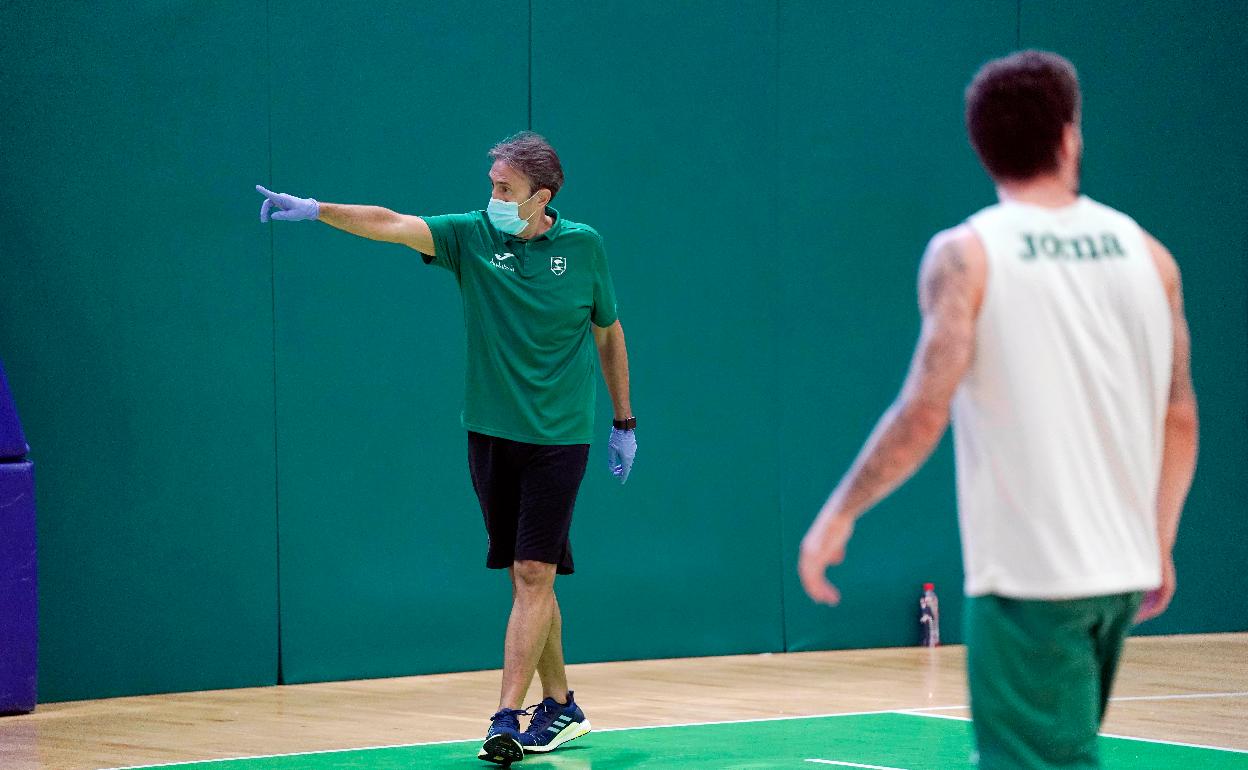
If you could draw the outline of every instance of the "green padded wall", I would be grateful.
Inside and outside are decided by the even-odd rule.
[[[1193,375],[1201,409],[1201,454],[1196,477],[1180,529],[1175,556],[1179,590],[1168,613],[1138,629],[1142,633],[1170,633],[1248,629],[1242,594],[1242,567],[1248,559],[1248,517],[1244,516],[1248,489],[1243,469],[1248,465],[1248,379],[1248,135],[1242,120],[1248,101],[1248,28],[1241,3],[1140,4],[1117,0],[1089,5],[1073,23],[1065,3],[1022,0],[1020,26],[1023,45],[1064,51],[1079,68],[1084,92],[1085,188],[1088,194],[1132,214],[1140,224],[1167,245],[1180,264],[1193,343]]]
[[[764,240],[774,224],[774,3],[735,2],[730,13],[713,0],[675,4],[565,1],[534,3],[533,124],[559,148],[569,179],[556,204],[572,219],[598,227],[605,240],[632,362],[632,405],[639,418],[639,454],[628,485],[620,487],[605,469],[605,442],[595,443],[574,527],[579,576],[562,582],[568,657],[583,660],[718,654],[782,649],[776,438],[776,331],[773,299],[778,277]],[[599,386],[599,430],[605,440],[612,411],[605,386]]]
[[[900,387],[919,328],[916,294],[917,267],[928,238],[991,201],[992,187],[979,169],[963,134],[961,92],[981,61],[1013,48],[1016,17],[1012,6],[965,1],[934,4],[915,0],[889,4],[782,3],[780,15],[778,225],[771,250],[780,270],[780,366],[782,513],[785,536],[785,615],[789,650],[902,645],[918,642],[917,601],[923,581],[934,581],[942,601],[944,640],[958,641],[961,581],[951,446],[947,440],[915,478],[859,522],[844,565],[829,572],[844,596],[839,608],[816,607],[802,592],[795,570],[798,540]]]
[[[556,207],[604,233],[629,341],[641,446],[634,477],[622,488],[606,473],[603,441],[595,442],[573,532],[579,574],[560,583],[570,661],[914,644],[918,585],[932,579],[942,592],[946,640],[959,640],[960,572],[949,445],[900,492],[861,523],[846,564],[831,573],[846,595],[838,610],[810,605],[795,581],[796,541],[900,384],[918,328],[914,275],[927,237],[994,199],[962,132],[961,91],[978,64],[1021,44],[1055,48],[1073,58],[1085,81],[1086,192],[1132,214],[1173,248],[1184,267],[1204,419],[1204,456],[1179,543],[1180,593],[1172,610],[1143,633],[1248,629],[1231,587],[1244,554],[1245,373],[1248,368],[1248,140],[1234,120],[1247,104],[1245,22],[1233,4],[1103,4],[1070,17],[1059,2],[841,3],[800,2],[576,3],[567,0],[411,3],[389,0],[351,11],[336,3],[215,5],[211,14],[187,2],[112,4],[104,14],[66,3],[0,5],[0,347],[39,466],[42,700],[497,667],[509,601],[504,575],[483,570],[485,538],[465,466],[462,315],[454,280],[402,247],[365,242],[316,224],[259,224],[253,184],[330,201],[374,203],[412,213],[460,212],[485,205],[488,145],[520,127],[544,131],[561,152],[569,178]],[[607,434],[610,402],[599,386],[598,436]]]
[[[107,13],[71,2],[0,5],[0,281],[0,347],[37,465],[40,551],[40,696],[42,701],[274,683],[277,658],[271,268],[268,244],[248,228],[257,214],[247,186],[267,163],[264,11],[254,3],[219,3],[207,14],[193,3],[114,3]]]
[[[1203,457],[1176,551],[1182,589],[1169,613],[1139,630],[1143,633],[1243,630],[1248,623],[1234,596],[1235,572],[1244,557],[1244,384],[1245,356],[1246,157],[1248,142],[1235,117],[1245,103],[1243,18],[1229,3],[1176,14],[1175,7],[1116,3],[1072,16],[1068,5],[1024,1],[1018,16],[1001,4],[927,5],[867,11],[785,3],[781,7],[781,148],[796,155],[780,164],[781,234],[796,234],[799,224],[826,217],[831,235],[824,272],[785,283],[783,328],[823,325],[833,337],[826,353],[811,357],[789,348],[782,357],[786,392],[782,466],[787,470],[783,508],[789,553],[831,486],[818,446],[833,448],[833,475],[843,470],[900,384],[918,326],[913,279],[925,238],[993,200],[991,187],[976,164],[961,127],[960,93],[979,62],[1018,46],[1050,48],[1068,55],[1082,71],[1085,100],[1085,192],[1131,213],[1172,247],[1183,266],[1196,351],[1195,375],[1203,406]],[[960,640],[960,589],[951,452],[947,441],[917,477],[860,523],[845,566],[832,572],[847,595],[839,609],[814,608],[804,599],[791,569],[786,571],[786,617],[790,649],[904,644],[918,638],[913,614],[920,581],[932,579],[942,588],[945,640]],[[830,404],[839,419],[832,425],[809,420],[821,404]],[[870,52],[888,47],[905,54],[872,60]],[[843,105],[868,104],[884,93],[874,109],[840,109]],[[831,71],[843,79],[815,87]],[[796,211],[782,199],[791,192],[799,201]]]
[[[281,560],[281,614],[283,681],[370,677],[501,665],[500,641],[511,598],[504,574],[484,571],[484,530],[466,468],[466,434],[459,425],[464,373],[464,333],[458,291],[451,273],[422,264],[418,253],[405,247],[364,241],[316,223],[273,226],[276,272],[277,426]],[[489,197],[487,147],[528,124],[528,16],[507,3],[443,2],[417,5],[396,0],[370,4],[368,12],[329,2],[274,7],[271,15],[273,68],[273,188],[328,201],[376,204],[419,215],[483,209]],[[267,236],[268,226],[254,225],[255,237]]]

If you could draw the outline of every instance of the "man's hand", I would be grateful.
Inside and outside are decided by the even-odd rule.
[[[633,464],[637,449],[637,443],[634,430],[620,430],[613,427],[608,444],[608,467],[612,474],[620,479],[621,484],[626,483]]]
[[[262,223],[272,220],[290,221],[309,220],[316,220],[319,216],[319,205],[316,200],[308,198],[301,198],[281,193],[274,193],[257,184],[255,189],[265,196],[260,215],[260,219]],[[273,208],[278,210],[270,213]]]
[[[1137,613],[1135,620],[1137,624],[1154,618],[1162,614],[1167,608],[1175,592],[1177,583],[1174,563],[1171,557],[1163,558],[1162,569],[1162,581],[1159,587],[1147,592]]]
[[[839,515],[827,519],[817,518],[803,538],[800,548],[798,570],[801,583],[808,596],[815,602],[832,606],[838,605],[841,597],[839,590],[826,578],[827,567],[841,564],[845,555],[846,545],[853,533],[854,521],[851,516]]]

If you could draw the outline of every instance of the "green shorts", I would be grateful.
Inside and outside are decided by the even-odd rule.
[[[990,595],[966,599],[965,625],[968,679],[980,770],[1093,770],[1098,767],[1097,736],[1112,686],[1124,640],[1143,595],[1139,592],[1064,601],[1019,600]]]

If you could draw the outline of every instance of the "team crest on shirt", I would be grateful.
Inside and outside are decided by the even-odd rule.
[[[567,265],[566,257],[558,256],[551,256],[551,270],[556,276],[561,275],[566,271]]]

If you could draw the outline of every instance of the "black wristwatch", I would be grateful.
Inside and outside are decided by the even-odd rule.
[[[636,417],[630,417],[623,420],[617,420],[613,419],[613,427],[618,430],[624,431],[629,430],[635,430],[637,422]]]

